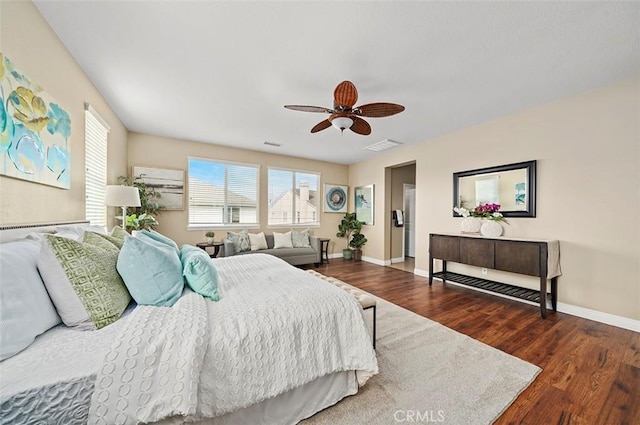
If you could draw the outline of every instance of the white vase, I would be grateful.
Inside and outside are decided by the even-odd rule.
[[[481,226],[480,231],[481,235],[488,237],[492,237],[492,238],[501,236],[503,232],[503,228],[500,222],[493,220],[484,220]]]
[[[477,233],[480,231],[482,223],[478,218],[469,216],[462,219],[461,224],[461,231],[464,233]]]
[[[213,244],[214,242],[214,237],[205,237],[207,238],[207,242],[210,244]]]

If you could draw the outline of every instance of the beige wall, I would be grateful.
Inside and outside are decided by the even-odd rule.
[[[318,195],[322,197],[324,183],[347,184],[348,178],[348,166],[319,161],[284,156],[203,143],[172,139],[136,133],[129,133],[129,165],[149,165],[187,170],[189,156],[255,164],[260,165],[260,201],[259,209],[261,229],[249,229],[253,232],[263,231],[267,233],[286,231],[291,227],[267,228],[268,213],[267,208],[268,191],[267,176],[269,166],[317,172],[322,175]],[[160,225],[157,230],[172,238],[179,244],[189,243],[194,244],[204,240],[204,230],[187,230],[188,210],[182,211],[164,211],[158,218]],[[335,213],[323,213],[322,203],[320,203],[320,217],[321,227],[311,229],[312,235],[330,238],[329,252],[339,252],[346,244],[345,240],[336,238],[337,227],[343,215]],[[226,230],[214,229],[217,241],[226,235]],[[241,228],[229,229],[235,232]]]
[[[84,102],[90,103],[111,126],[108,150],[108,182],[115,183],[117,176],[126,172],[127,161],[126,156],[127,131],[32,3],[27,1],[15,2],[0,1],[0,50],[11,59],[15,66],[54,98],[70,115],[72,126],[70,142],[71,160],[71,189],[67,190],[0,176],[0,224],[6,224],[85,219],[84,157]],[[112,218],[115,214],[114,208],[108,215]],[[110,219],[110,225],[114,225],[116,220]]]
[[[640,79],[636,78],[498,119],[488,123],[389,152],[374,159],[351,165],[349,169],[350,187],[374,183],[376,187],[376,224],[363,230],[369,240],[363,255],[379,260],[389,260],[390,210],[385,204],[389,198],[385,192],[390,181],[388,167],[416,160],[416,268],[422,271],[428,270],[428,233],[459,232],[460,218],[452,218],[452,173],[467,170],[537,159],[537,218],[513,218],[505,228],[505,236],[560,240],[563,276],[559,280],[559,302],[638,320],[640,315],[640,189]],[[489,279],[524,282],[535,285],[535,280],[490,270]]]

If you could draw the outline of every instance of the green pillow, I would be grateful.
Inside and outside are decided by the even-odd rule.
[[[122,314],[132,299],[116,269],[118,248],[95,232],[85,232],[82,242],[53,235],[44,235],[38,265],[39,270],[48,292],[62,320],[66,325],[89,330],[98,329],[116,321]]]
[[[250,243],[250,239],[247,230],[242,231],[238,233],[228,232],[228,239],[233,242],[235,252],[239,252],[248,251],[251,249]]]
[[[83,240],[86,242],[88,237],[92,239],[92,244],[103,247],[109,249],[116,248],[118,252],[123,244],[125,238],[121,239],[112,236],[90,231],[85,231]]]
[[[110,236],[117,239],[121,242],[119,247],[121,248],[123,243],[126,236],[129,236],[129,233],[123,229],[119,226],[115,226],[112,230],[110,234]]]
[[[117,260],[117,269],[134,300],[140,305],[171,306],[181,297],[184,287],[184,282],[182,274],[182,266],[178,254],[171,246],[146,237],[137,237],[127,236]]]
[[[219,301],[218,286],[219,279],[217,270],[208,254],[203,250],[194,246],[184,244],[180,250],[180,257],[183,268],[183,274],[189,287],[195,292],[215,301]]]

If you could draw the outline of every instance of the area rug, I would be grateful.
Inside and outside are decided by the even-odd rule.
[[[493,423],[501,414],[536,377],[541,372],[540,368],[386,301],[378,299],[377,337],[376,349],[379,366],[379,374],[370,379],[358,394],[346,398],[337,404],[320,412],[300,423],[305,425],[352,424],[436,423],[470,425]],[[370,309],[364,315],[370,316]]]

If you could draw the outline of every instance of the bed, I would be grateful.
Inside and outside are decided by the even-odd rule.
[[[243,424],[293,424],[355,393],[377,370],[375,355],[359,304],[347,293],[272,256],[256,254],[252,256],[212,259],[220,276],[220,302],[209,301],[185,288],[182,296],[172,308],[131,305],[115,323],[94,331],[81,331],[59,324],[39,335],[26,349],[0,362],[0,416],[9,423],[134,423],[138,421],[162,423]],[[18,239],[28,233],[44,229],[35,227],[0,231],[1,242]],[[7,284],[3,270],[2,285]]]

